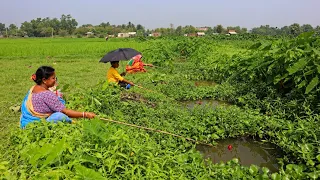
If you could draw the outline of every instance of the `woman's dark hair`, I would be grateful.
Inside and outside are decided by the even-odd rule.
[[[111,65],[116,64],[114,63],[119,63],[119,61],[111,61],[111,63],[110,61]]]
[[[35,74],[36,76],[36,78],[34,80],[35,83],[39,85],[43,82],[42,81],[43,78],[47,79],[51,76],[52,76],[55,70],[55,69],[49,66],[42,66],[38,68]]]

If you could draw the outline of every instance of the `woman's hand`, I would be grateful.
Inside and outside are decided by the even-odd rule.
[[[85,112],[84,114],[85,118],[89,118],[90,119],[95,117],[97,115],[95,113],[89,112]]]

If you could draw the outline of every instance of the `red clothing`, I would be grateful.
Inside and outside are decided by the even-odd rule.
[[[142,57],[140,54],[132,58],[133,62],[132,61],[132,65],[128,64],[126,65],[126,69],[127,73],[143,72],[147,72],[146,71],[144,68],[144,64],[141,60],[141,56]]]

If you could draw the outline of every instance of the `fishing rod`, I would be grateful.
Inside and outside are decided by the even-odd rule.
[[[119,124],[128,126],[137,128],[146,130],[158,132],[164,134],[170,135],[176,137],[188,140],[188,141],[192,141],[192,142],[200,144],[209,146],[214,147],[212,146],[214,145],[203,142],[195,140],[191,138],[184,137],[180,135],[175,134],[168,132],[160,130],[155,129],[142,126],[140,126],[128,123],[118,121],[110,119],[99,117],[100,120],[107,121]]]

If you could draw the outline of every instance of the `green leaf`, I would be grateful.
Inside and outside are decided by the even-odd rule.
[[[253,165],[251,165],[249,170],[250,174],[254,175],[258,173],[258,169],[259,170],[257,166]]]
[[[106,90],[109,84],[108,81],[105,81],[103,84],[102,89],[103,91]]]
[[[298,38],[309,38],[315,33],[312,31],[308,32],[306,32],[299,35]]]
[[[320,176],[315,172],[311,172],[313,173],[308,173],[308,176],[312,179],[316,179]]]
[[[102,154],[100,153],[96,153],[96,155],[95,153],[96,157],[101,159],[102,158],[103,158]]]
[[[310,70],[304,73],[305,77],[306,76],[310,75],[314,73],[314,69]]]
[[[43,145],[40,149],[36,150],[34,149],[30,150],[34,152],[32,153],[35,153],[35,155],[31,157],[29,161],[31,165],[36,166],[36,163],[37,165],[39,159],[45,156],[50,153],[50,151],[55,147],[51,144],[50,143]]]
[[[304,81],[303,81],[298,85],[298,89],[302,89],[301,88],[306,86],[307,83],[305,79]]]
[[[216,134],[215,133],[210,136],[214,139],[219,139],[220,137]]]
[[[284,79],[289,75],[287,74],[282,75],[284,76],[278,75],[274,78],[274,84],[276,84],[280,81]]]
[[[69,84],[65,84],[62,88],[61,91],[63,92],[67,91],[70,86]]]
[[[318,49],[312,48],[313,52],[317,55],[320,56],[320,51],[316,50]]]
[[[61,139],[63,140],[60,140],[50,152],[48,156],[42,166],[41,169],[47,165],[53,162],[65,149],[65,138]]]
[[[316,156],[317,159],[320,163],[320,154]]]
[[[260,42],[256,43],[249,48],[251,49],[255,49],[259,48],[262,44],[263,43]]]
[[[318,77],[317,76],[313,78],[311,82],[310,82],[306,88],[305,94],[307,94],[318,85],[319,81]]]
[[[102,104],[100,101],[95,98],[93,98],[95,102],[98,106],[101,106]]]
[[[76,171],[79,176],[80,174],[80,179],[93,180],[103,180],[107,179],[105,178],[99,173],[91,169],[85,167],[81,165],[78,165],[74,168],[76,168]]]
[[[281,180],[281,175],[277,173],[273,173],[271,176],[271,179],[274,180]]]
[[[301,70],[307,65],[308,61],[304,58],[301,59],[292,66],[287,69],[287,70],[289,73],[289,75],[291,75]]]
[[[267,168],[265,167],[262,167],[262,171],[267,174],[268,173],[271,171]]]

